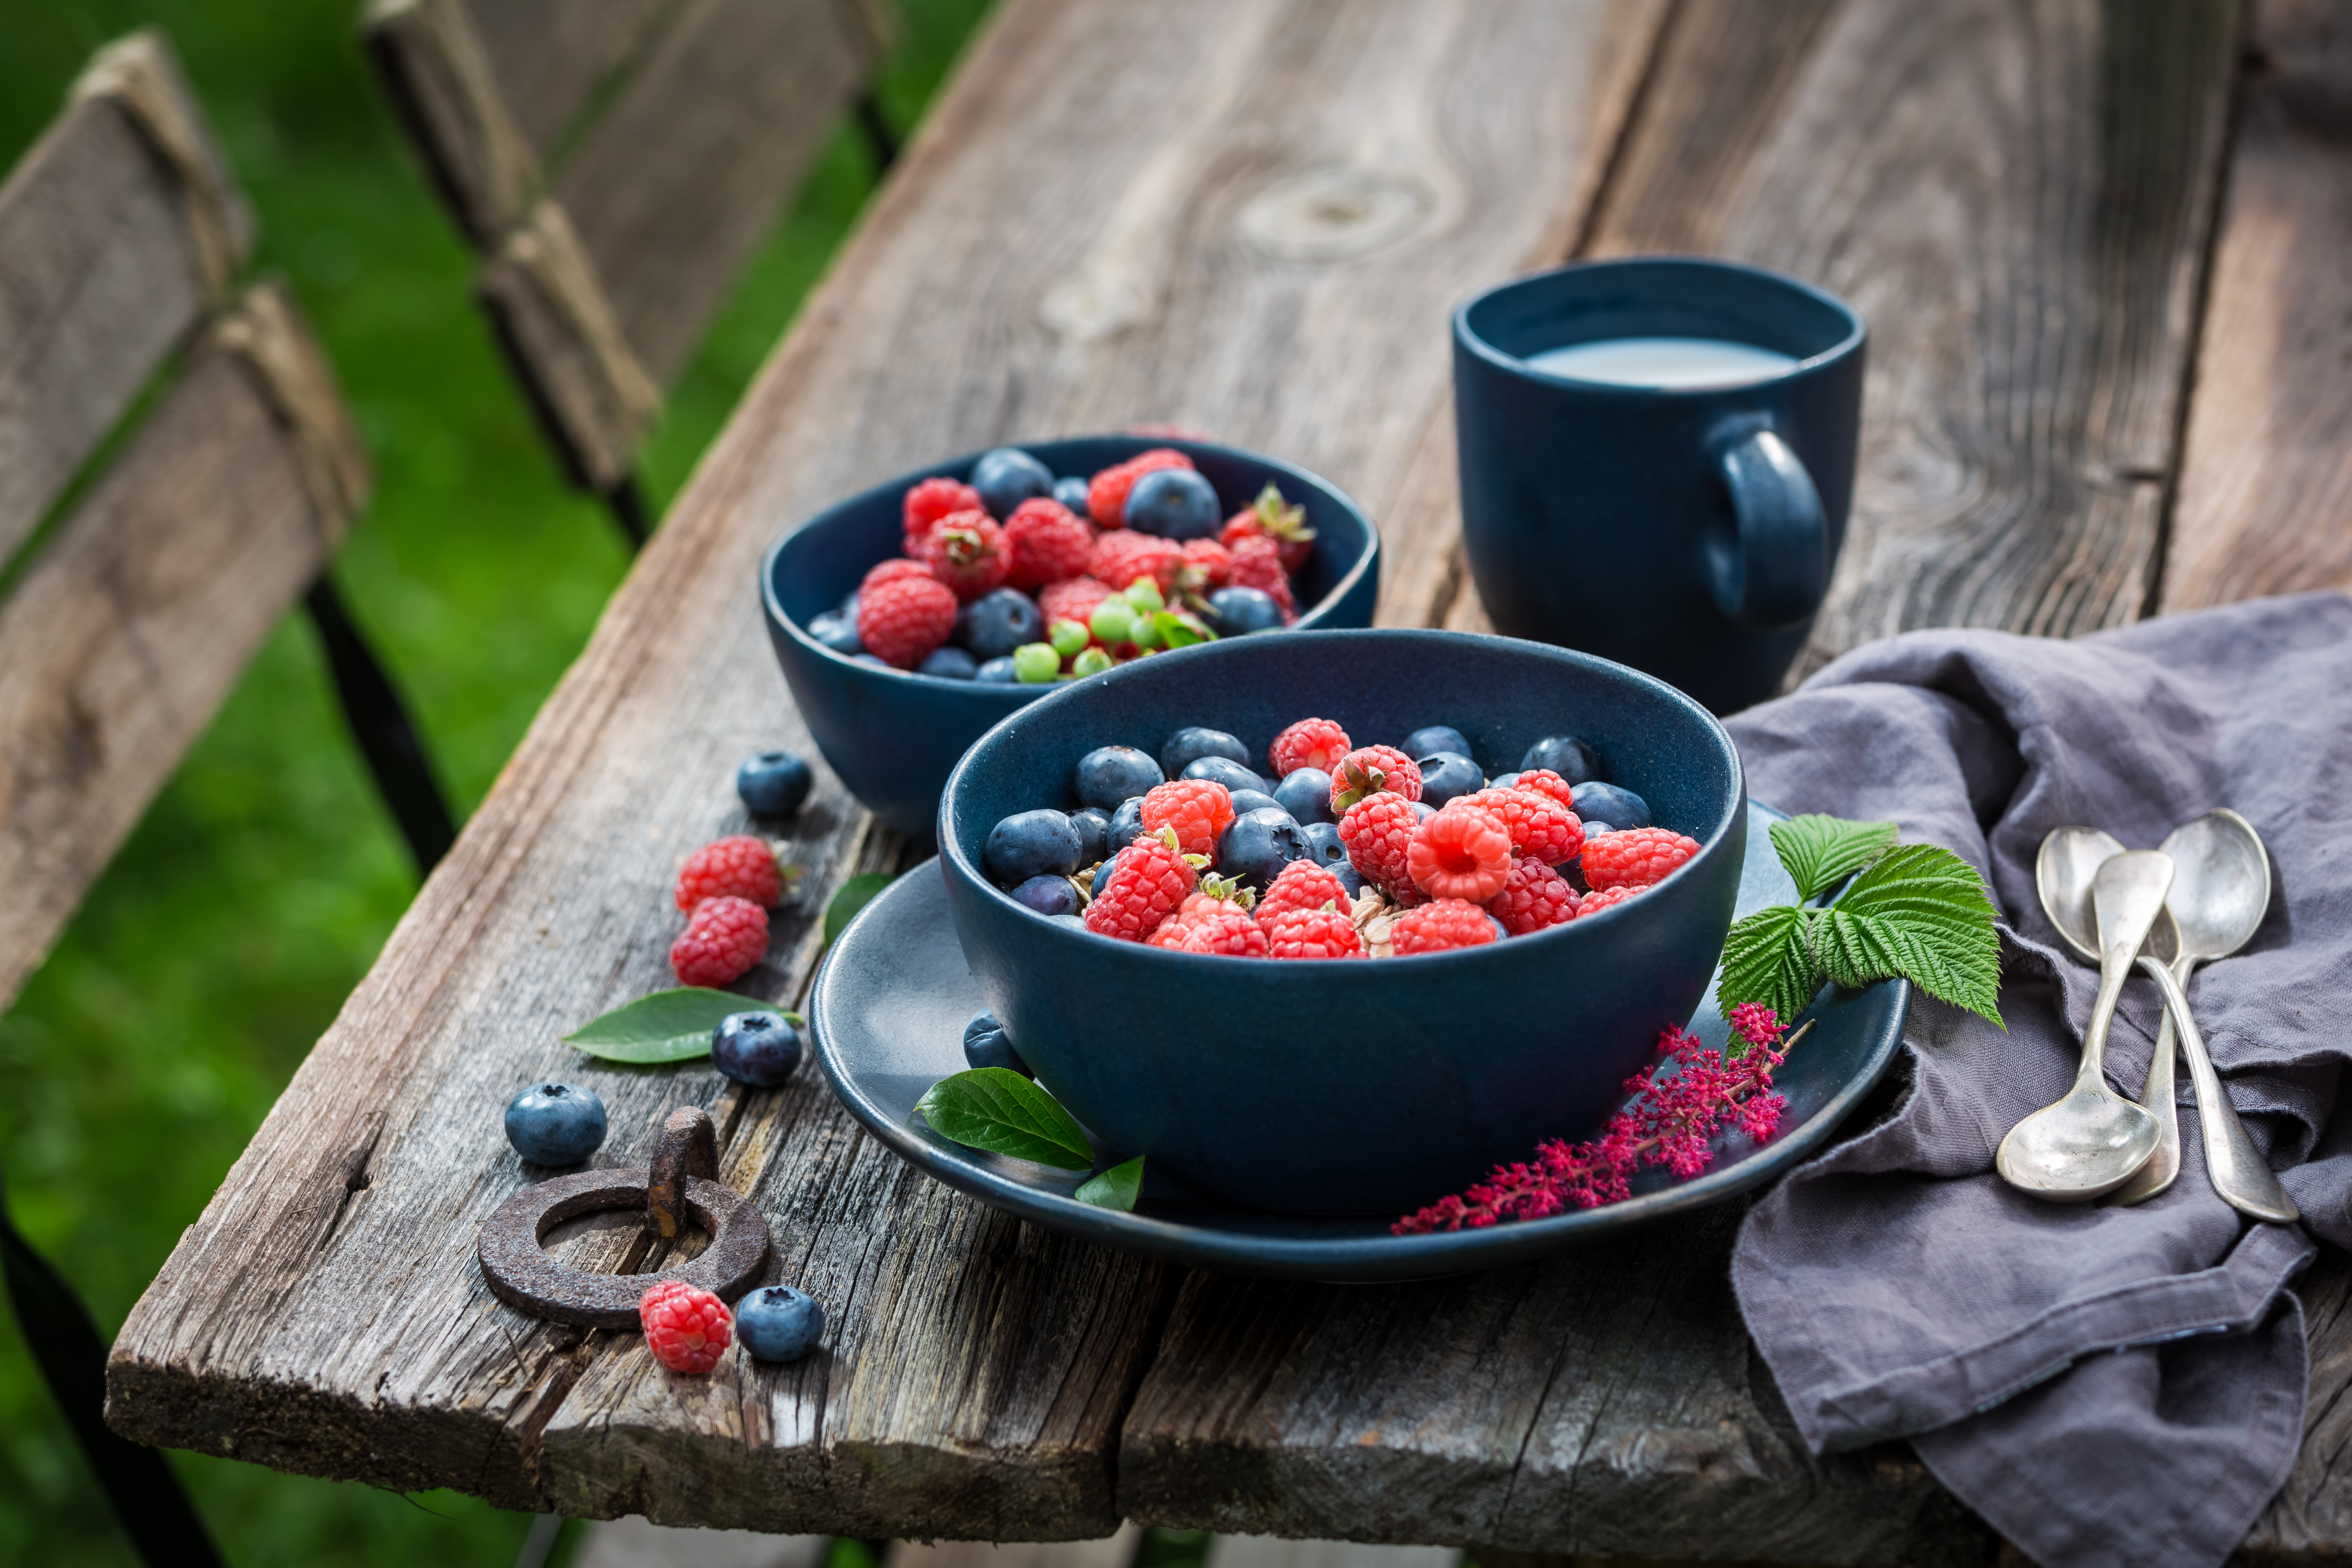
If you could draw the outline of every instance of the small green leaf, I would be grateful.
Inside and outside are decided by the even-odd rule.
[[[892,880],[884,873],[864,873],[848,878],[836,891],[827,905],[823,920],[823,942],[828,947],[856,914]]]
[[[962,1071],[937,1081],[924,1095],[916,1108],[939,1134],[959,1144],[1066,1169],[1086,1171],[1094,1165],[1094,1156],[1083,1129],[1048,1093],[1020,1074],[1002,1067]]]
[[[1144,1172],[1145,1157],[1139,1155],[1095,1175],[1077,1188],[1074,1195],[1081,1202],[1122,1212],[1132,1212],[1139,1195]]]
[[[1898,826],[1891,822],[1856,822],[1812,813],[1773,823],[1769,829],[1775,849],[1798,888],[1800,901],[1811,901],[1879,857],[1895,844]]]
[[[1727,932],[1717,988],[1718,1007],[1727,1020],[1737,1005],[1758,1002],[1770,1008],[1784,1023],[1796,1017],[1810,1003],[1819,983],[1807,938],[1811,927],[1821,912],[1790,904],[1763,909],[1736,922]]]
[[[1930,994],[1976,1014],[2005,1028],[1997,1008],[2000,961],[1994,907],[1976,869],[1948,850],[1931,845],[1909,845],[1894,848],[1855,879],[1838,904],[1824,911],[1811,931],[1812,961],[1826,977],[1843,986],[1857,986],[1896,974],[1908,978]]]
[[[1192,646],[1209,640],[1214,640],[1214,635],[1191,617],[1171,610],[1162,610],[1152,616],[1152,624],[1158,632],[1161,645],[1171,649]]]
[[[719,990],[688,987],[657,992],[602,1016],[563,1038],[563,1042],[588,1055],[607,1060],[642,1064],[688,1060],[709,1053],[712,1032],[727,1016],[763,1008],[759,999]],[[784,1012],[780,1015],[796,1026],[803,1021],[797,1014]]]

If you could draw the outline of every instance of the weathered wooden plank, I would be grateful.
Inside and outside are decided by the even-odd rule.
[[[0,184],[0,563],[26,538],[168,353],[197,324],[217,288],[190,223],[189,194],[117,88],[77,98]],[[239,262],[251,237],[250,224],[161,34],[142,34],[116,47],[133,56],[161,110],[192,130],[192,146],[227,200],[220,205],[221,231]]]
[[[570,1562],[570,1568],[824,1568],[832,1542],[824,1536],[782,1536],[741,1531],[719,1531],[656,1526],[638,1516],[591,1525]]]
[[[2352,584],[2352,16],[2324,0],[2267,0],[2252,8],[2247,73],[2213,266],[2163,584],[2163,607],[2171,611],[2277,593]]]
[[[1264,1535],[1223,1535],[1213,1538],[1203,1568],[1454,1568],[1462,1554],[1443,1547],[1368,1545],[1357,1542],[1313,1540],[1293,1540]]]
[[[639,60],[681,8],[682,0],[466,0],[466,7],[513,123],[546,165],[559,162],[563,141],[612,83]]]
[[[1379,512],[1445,397],[1444,309],[1475,283],[1548,254],[1575,226],[1530,190],[1576,197],[1613,135],[1659,9],[1533,0],[1233,0],[1174,9],[1016,0],[999,14],[825,284],[653,543],[487,802],[116,1341],[110,1419],[143,1438],[390,1485],[455,1485],[515,1506],[789,1529],[1012,1537],[1101,1537],[1118,1523],[1111,1474],[1118,1423],[1173,1287],[1164,1272],[1035,1233],[891,1166],[810,1079],[769,1095],[736,1096],[703,1067],[633,1072],[583,1065],[554,1042],[562,1028],[667,981],[667,877],[692,845],[741,825],[728,784],[737,759],[758,745],[813,746],[782,695],[749,589],[758,553],[776,529],[852,489],[945,452],[1159,417],[1218,428],[1324,471]],[[691,1387],[611,1337],[558,1335],[494,1302],[472,1263],[478,1223],[522,1180],[497,1137],[497,1108],[517,1085],[551,1071],[597,1088],[614,1114],[606,1163],[640,1160],[668,1108],[704,1103],[728,1131],[727,1179],[761,1196],[790,1271],[825,1296],[835,1323],[824,1356],[797,1369],[734,1369]],[[796,995],[814,959],[810,910],[854,864],[892,857],[824,772],[792,847],[812,868],[810,906],[785,913],[750,994]],[[606,1232],[576,1244],[608,1263],[629,1248]]]

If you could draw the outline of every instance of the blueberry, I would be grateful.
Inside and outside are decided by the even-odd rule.
[[[1247,745],[1230,733],[1203,727],[1195,726],[1181,729],[1170,736],[1160,749],[1159,762],[1168,777],[1177,776],[1192,763],[1204,756],[1220,755],[1248,767],[1253,756]]]
[[[1486,786],[1485,777],[1478,766],[1465,755],[1448,752],[1437,752],[1417,760],[1423,781],[1423,800],[1440,807],[1459,797],[1475,793]]]
[[[1215,859],[1219,874],[1261,890],[1269,885],[1286,863],[1307,857],[1307,846],[1300,826],[1278,806],[1244,812],[1229,824],[1217,841]]]
[[[758,1361],[789,1363],[803,1359],[815,1346],[825,1326],[823,1310],[807,1293],[787,1286],[768,1286],[750,1291],[734,1307],[734,1331],[744,1350]]]
[[[1361,889],[1361,879],[1349,859],[1336,825],[1327,821],[1305,825],[1301,831],[1308,851],[1306,857],[1337,874],[1352,897]]]
[[[1488,787],[1497,789],[1505,789],[1516,786],[1520,776],[1520,771],[1514,771],[1503,774],[1497,775],[1489,780]]]
[[[856,629],[855,615],[828,612],[814,616],[805,628],[813,638],[830,650],[846,657],[854,657],[863,652],[864,647]]]
[[[1054,922],[1083,932],[1087,930],[1083,917],[1074,912],[1049,917]]]
[[[1109,817],[1099,809],[1088,807],[1069,815],[1069,820],[1078,834],[1080,842],[1078,864],[1082,867],[1097,864],[1108,854]]]
[[[1074,789],[1082,805],[1109,810],[1166,781],[1166,775],[1153,759],[1137,748],[1115,745],[1098,748],[1081,758],[1075,772]]]
[[[1336,821],[1329,805],[1332,782],[1329,773],[1318,768],[1300,767],[1285,775],[1272,793],[1276,802],[1302,825],[1328,824]]]
[[[1257,790],[1228,790],[1230,804],[1236,816],[1254,810],[1269,809],[1279,811],[1295,821],[1296,817],[1272,795]]]
[[[1124,513],[1127,526],[1136,531],[1177,541],[1215,538],[1224,520],[1215,490],[1205,478],[1192,468],[1162,468],[1145,474],[1129,490]]]
[[[1210,617],[1214,628],[1223,636],[1237,636],[1279,628],[1284,623],[1280,605],[1262,589],[1244,586],[1230,586],[1215,590],[1209,596]]]
[[[1018,447],[998,447],[983,454],[974,464],[969,483],[979,492],[985,509],[996,519],[1004,520],[1024,500],[1052,493],[1055,482],[1050,471],[1034,458]]]
[[[779,749],[759,752],[740,764],[736,778],[736,787],[746,810],[753,816],[778,816],[792,815],[805,802],[812,789],[813,776],[807,763],[792,752]]]
[[[1012,656],[1007,655],[987,659],[978,666],[974,678],[977,682],[1008,684],[1018,683],[1016,661]]]
[[[1078,907],[1076,890],[1066,876],[1043,875],[1028,879],[1011,890],[1012,897],[1017,901],[1044,915],[1050,916],[1076,912]]]
[[[521,1089],[509,1101],[504,1113],[504,1129],[510,1143],[524,1161],[539,1165],[560,1166],[577,1163],[594,1152],[604,1141],[607,1126],[606,1110],[599,1097],[583,1088],[543,1082]]]
[[[1417,822],[1425,822],[1435,814],[1436,808],[1425,800],[1411,802]]]
[[[854,587],[845,596],[837,607],[837,614],[854,623],[857,617],[861,590]]]
[[[959,611],[954,638],[981,660],[1011,655],[1017,647],[1040,640],[1043,631],[1043,616],[1034,600],[1015,588],[998,588],[972,601]]]
[[[1590,743],[1571,735],[1557,735],[1539,740],[1528,750],[1519,765],[1522,770],[1545,769],[1555,773],[1571,785],[1599,779],[1603,771],[1599,754]]]
[[[1450,726],[1435,725],[1417,730],[1408,736],[1402,749],[1414,759],[1444,752],[1468,758],[1472,753],[1468,742],[1459,730]]]
[[[1097,868],[1089,887],[1089,899],[1100,897],[1117,863],[1118,857],[1115,851],[1111,856],[1101,862]]]
[[[1081,518],[1089,517],[1089,482],[1086,478],[1070,477],[1058,479],[1054,484],[1052,493],[1054,499]]]
[[[711,1053],[714,1065],[728,1079],[754,1087],[770,1089],[783,1082],[799,1065],[804,1044],[797,1024],[772,1010],[755,1010],[728,1016],[713,1031]]]
[[[1110,816],[1108,839],[1108,852],[1113,855],[1133,842],[1143,832],[1140,818],[1141,796],[1135,796],[1122,802]]]
[[[1588,836],[1596,822],[1620,831],[1654,826],[1648,804],[1641,796],[1622,787],[1595,781],[1575,784],[1570,790],[1576,813],[1585,823]]]
[[[985,845],[982,862],[989,874],[1002,886],[1014,887],[1040,875],[1067,875],[1078,867],[1079,835],[1064,813],[1049,809],[1038,809],[1010,815],[993,826]]]
[[[1197,758],[1183,768],[1180,776],[1188,779],[1208,779],[1222,784],[1229,791],[1250,790],[1270,795],[1265,780],[1249,768],[1227,757],[1209,755]]]
[[[927,676],[969,681],[976,678],[978,665],[971,653],[962,648],[951,646],[942,646],[923,658],[917,667],[917,672]]]
[[[881,658],[869,652],[861,651],[855,656],[854,661],[865,665],[896,672],[896,668]]]
[[[1029,1070],[1011,1044],[992,1012],[983,1010],[974,1015],[964,1031],[963,1050],[968,1066],[975,1069],[991,1067],[1001,1067],[1029,1076]]]

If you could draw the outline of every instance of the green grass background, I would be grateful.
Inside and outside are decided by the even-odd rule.
[[[68,85],[96,47],[141,25],[167,28],[259,216],[258,265],[289,275],[325,342],[378,466],[378,496],[334,568],[346,599],[406,691],[458,810],[470,812],[586,637],[627,559],[603,510],[567,489],[469,297],[471,265],[389,115],[355,42],[358,0],[9,0],[0,44],[0,165],[12,165],[58,111]],[[292,616],[278,628],[0,1026],[0,1151],[18,1225],[74,1280],[108,1332],[118,1326],[381,946],[416,889],[407,857],[346,739],[308,622]],[[183,1455],[177,1460],[230,1562],[242,1565],[511,1563],[530,1521],[453,1492],[409,1497]],[[666,506],[722,423],[875,186],[865,144],[845,130],[834,139],[684,376],[644,465],[654,500]],[[0,1312],[0,1562],[111,1565],[132,1561],[7,1316]],[[986,0],[894,0],[904,25],[878,89],[888,121],[910,129]]]

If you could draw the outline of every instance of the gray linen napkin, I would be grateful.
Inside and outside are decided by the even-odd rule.
[[[1816,1453],[1906,1436],[1939,1479],[2047,1568],[2210,1568],[2229,1555],[2289,1474],[2302,1434],[2307,1368],[2302,1310],[2287,1287],[2322,1240],[2352,1247],[2352,1105],[2336,1113],[2352,1035],[2352,599],[2331,593],[2249,603],[2063,642],[1969,631],[1909,634],[1856,650],[1785,697],[1730,721],[1754,795],[1784,809],[1898,821],[1906,838],[1948,846],[1983,870],[2003,917],[2005,1033],[1921,996],[1906,1034],[1916,1084],[1894,1118],[1801,1168],[1750,1211],[1735,1248],[1734,1279],[1747,1324]],[[2071,1081],[2097,978],[2048,927],[2033,890],[2034,857],[2050,828],[2074,823],[2105,828],[2128,847],[2155,847],[2175,825],[2225,804],[2250,818],[2270,847],[2276,890],[2266,922],[2240,955],[2200,968],[2188,993],[2231,1099],[2306,1217],[2301,1228],[2248,1223],[2213,1195],[2185,1103],[2183,1171],[2167,1194],[2132,1209],[2046,1205],[2012,1192],[1991,1170],[2000,1138]],[[2114,1086],[2136,1094],[2145,1078],[2158,1016],[2153,984],[2130,984],[2106,1064]]]

